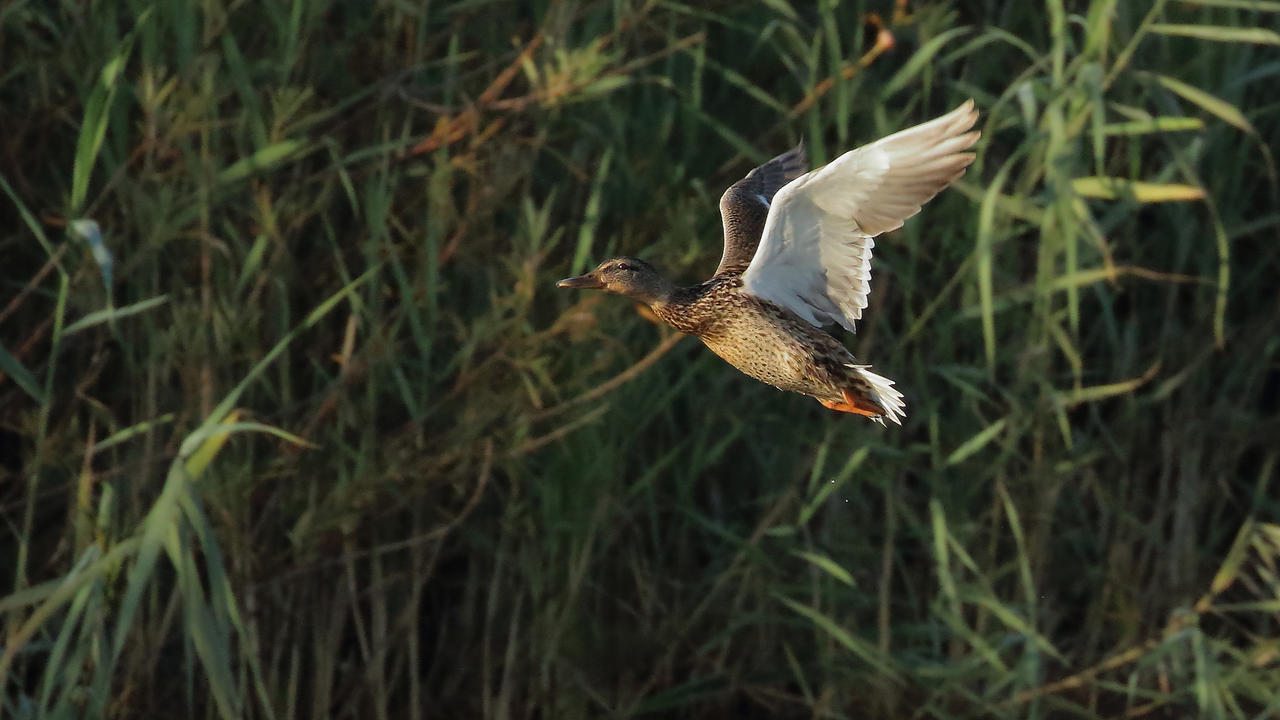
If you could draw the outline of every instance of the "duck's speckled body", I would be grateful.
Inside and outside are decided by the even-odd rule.
[[[842,389],[851,388],[864,395],[870,390],[854,365],[854,357],[843,345],[828,333],[806,322],[789,310],[746,293],[740,276],[715,277],[698,285],[677,290],[669,302],[651,305],[655,314],[678,331],[696,336],[719,357],[751,377],[780,389],[812,396],[818,399],[838,403],[844,401]]]
[[[693,286],[676,287],[644,261],[628,257],[608,259],[590,273],[560,281],[560,287],[608,290],[646,303],[665,322],[680,332],[695,335],[725,361],[752,377],[781,389],[810,395],[830,409],[900,422],[906,407],[893,382],[856,363],[847,348],[821,328],[831,322],[852,330],[867,302],[870,285],[870,261],[875,235],[897,228],[934,195],[961,175],[974,157],[965,151],[977,141],[978,133],[970,131],[978,116],[970,100],[950,114],[845,154],[827,166],[808,173],[802,145],[770,161],[728,189],[720,201],[726,239],[720,265],[711,279]]]

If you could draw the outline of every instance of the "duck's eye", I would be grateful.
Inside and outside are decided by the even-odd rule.
[[[635,270],[634,266],[628,263],[620,263],[614,267],[620,271],[625,271],[629,272]]]

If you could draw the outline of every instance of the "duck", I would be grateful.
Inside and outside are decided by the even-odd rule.
[[[628,256],[608,258],[588,273],[559,280],[558,288],[601,290],[646,304],[658,318],[677,331],[697,337],[715,354],[752,378],[783,390],[810,396],[830,410],[864,416],[884,426],[886,419],[901,426],[907,406],[894,381],[871,371],[871,365],[857,362],[851,352],[825,328],[837,325],[852,333],[868,303],[874,238],[901,227],[931,199],[963,175],[976,156],[970,150],[981,136],[974,128],[979,115],[972,98],[949,113],[844,153],[826,165],[810,171],[803,143],[757,167],[725,191],[719,203],[723,228],[723,253],[712,277],[692,286],[678,286],[646,261]]]

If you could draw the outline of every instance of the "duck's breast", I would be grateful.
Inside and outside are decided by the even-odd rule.
[[[698,335],[707,347],[723,359],[749,376],[783,390],[797,392],[821,398],[840,398],[838,377],[845,364],[853,361],[852,355],[834,338],[782,308],[737,290],[732,302],[732,311],[722,313]]]

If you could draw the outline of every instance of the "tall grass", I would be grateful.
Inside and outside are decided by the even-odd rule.
[[[1,714],[11,717],[425,718],[430,717],[1269,717],[1280,711],[1277,443],[1280,432],[1280,186],[1272,153],[1280,138],[1274,2],[799,3],[555,2],[541,4],[133,1],[122,3],[17,3],[0,10],[3,226],[0,239],[0,504],[5,522]],[[878,245],[872,306],[850,347],[907,393],[908,423],[889,431],[749,381],[621,299],[558,293],[552,282],[612,253],[639,254],[689,282],[707,275],[718,257],[720,189],[803,136],[815,161],[943,112],[968,96],[983,110],[978,160],[963,181]]]

